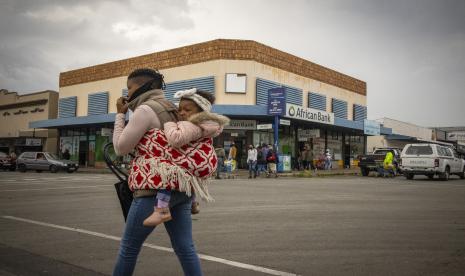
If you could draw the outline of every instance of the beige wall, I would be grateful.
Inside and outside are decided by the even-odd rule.
[[[378,121],[384,125],[384,127],[391,128],[392,128],[393,133],[418,138],[424,140],[431,140],[432,138],[432,129],[427,128],[416,125],[409,123],[396,120],[388,118],[384,118],[377,120]]]
[[[21,132],[33,130],[29,128],[29,123],[33,121],[52,119],[57,117],[57,107],[58,93],[54,92],[42,92],[24,95],[18,95],[15,93],[4,93],[3,90],[0,94],[0,107],[5,105],[17,103],[22,103],[44,99],[49,100],[46,104],[4,109],[0,109],[0,137],[18,137]],[[32,113],[30,111],[38,107],[45,111]],[[24,114],[13,114],[20,110],[28,112]],[[5,111],[11,114],[8,116],[4,116]]]
[[[366,96],[351,92],[347,90],[310,79],[279,69],[253,61],[229,60],[217,60],[202,63],[183,66],[160,71],[164,74],[166,83],[176,81],[211,76],[215,76],[215,95],[217,99],[216,103],[219,104],[255,105],[256,78],[260,78],[281,83],[290,86],[303,89],[303,105],[306,106],[307,102],[307,95],[309,91],[323,94],[327,96],[327,110],[331,112],[331,98],[337,98],[348,102],[348,119],[352,119],[353,105],[354,103],[366,106]],[[77,116],[87,116],[88,94],[105,91],[109,91],[109,113],[116,112],[115,102],[117,98],[121,96],[122,89],[126,87],[126,77],[119,77],[111,79],[63,87],[60,88],[60,98],[72,96],[77,96]],[[247,74],[247,90],[245,94],[233,93],[225,93],[225,73],[243,73]]]

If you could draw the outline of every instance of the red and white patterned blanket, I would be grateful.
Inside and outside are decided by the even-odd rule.
[[[132,162],[131,170],[128,179],[130,190],[153,189],[157,189],[176,190],[185,192],[190,196],[194,191],[195,194],[208,201],[213,200],[208,192],[207,186],[208,178],[213,175],[217,167],[217,159],[212,142],[212,138],[203,138],[185,145],[180,148],[174,148],[169,145],[163,131],[159,129],[151,129],[145,133],[136,147],[136,155]]]

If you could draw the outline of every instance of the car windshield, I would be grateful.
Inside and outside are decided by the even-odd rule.
[[[432,155],[433,153],[432,147],[428,145],[420,146],[413,145],[409,147],[406,152],[407,155]]]
[[[58,156],[54,155],[56,154],[50,153],[45,153],[45,154],[48,160],[49,159],[57,160],[59,159]]]

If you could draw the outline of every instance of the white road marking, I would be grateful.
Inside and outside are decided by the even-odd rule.
[[[220,263],[231,266],[250,270],[259,272],[271,275],[284,276],[297,276],[297,274],[280,271],[267,268],[239,262],[229,260],[208,255],[203,254],[199,254],[199,258],[205,260]],[[58,229],[81,233],[116,241],[121,241],[120,237],[115,236],[87,230],[83,229],[64,226],[42,222],[18,217],[10,216],[2,216],[2,218],[12,220],[53,228]],[[162,251],[174,253],[174,250],[171,248],[159,246],[152,244],[148,243],[144,243],[143,246],[146,247]]]
[[[15,192],[34,191],[40,191],[53,190],[70,189],[74,189],[93,188],[100,188],[105,187],[103,188],[112,187],[111,185],[93,185],[91,186],[80,186],[62,187],[47,188],[29,189],[24,189],[6,190],[0,190],[0,192]]]

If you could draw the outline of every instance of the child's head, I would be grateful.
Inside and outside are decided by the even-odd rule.
[[[207,111],[207,112],[211,111],[211,105],[214,103],[215,99],[214,95],[209,92],[200,90],[194,88],[187,90],[177,92],[174,97],[180,99],[178,112],[181,120],[186,120],[194,114],[199,113],[203,111]]]

